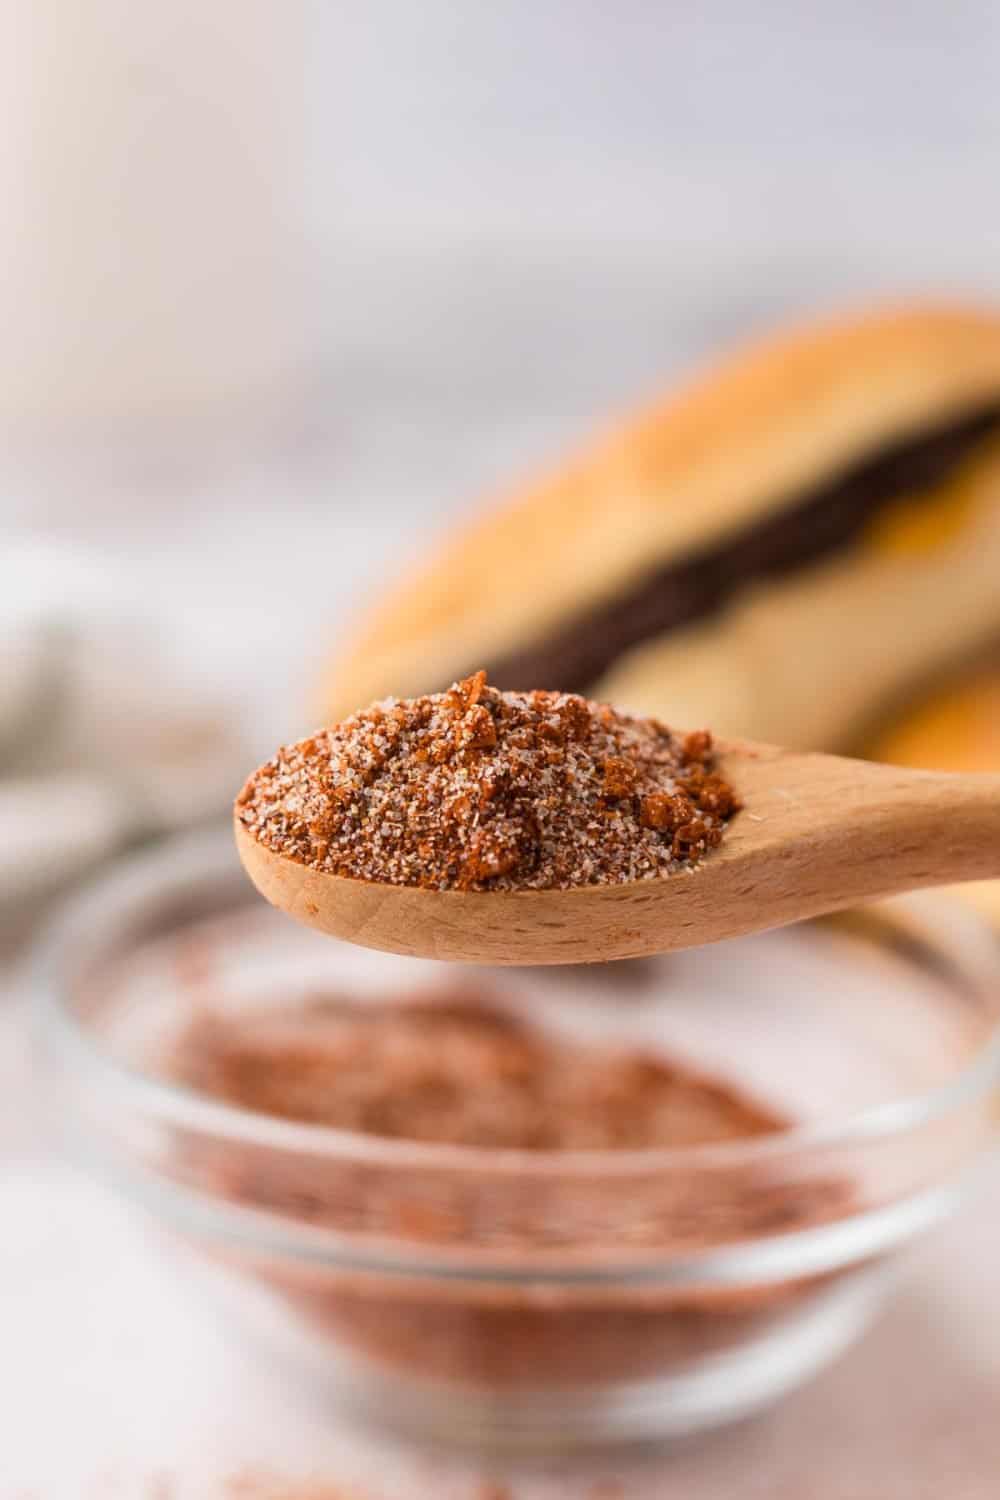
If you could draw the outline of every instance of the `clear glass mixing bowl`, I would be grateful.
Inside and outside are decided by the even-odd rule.
[[[115,1185],[157,1229],[177,1263],[233,1315],[234,1335],[295,1367],[306,1380],[383,1422],[465,1442],[538,1447],[665,1437],[734,1419],[777,1399],[852,1343],[874,1314],[902,1246],[953,1210],[995,1138],[1000,1048],[1000,983],[995,939],[969,911],[940,897],[909,898],[844,918],[642,964],[539,972],[505,970],[490,980],[501,1002],[579,1037],[611,1038],[681,1057],[779,1108],[797,1123],[762,1139],[670,1149],[532,1152],[407,1143],[258,1115],[179,1087],[163,1069],[171,1038],[206,1006],[236,1016],[325,989],[354,997],[418,997],[445,967],[361,952],[297,927],[261,904],[242,877],[227,835],[187,839],[124,863],[69,905],[40,950],[33,972],[53,1106],[68,1149]]]

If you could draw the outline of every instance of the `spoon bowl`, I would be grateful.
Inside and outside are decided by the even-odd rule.
[[[267,849],[235,818],[236,843],[246,872],[266,899],[292,917],[323,932],[360,945],[413,956],[495,965],[601,962],[664,953],[776,927],[909,890],[1000,876],[1000,776],[925,772],[747,742],[725,742],[718,745],[717,768],[742,798],[742,811],[732,819],[721,846],[692,868],[666,877],[565,889],[469,892],[375,883],[324,872]]]

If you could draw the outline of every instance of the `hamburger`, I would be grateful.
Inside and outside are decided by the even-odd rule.
[[[950,677],[1000,636],[1000,312],[969,306],[924,303],[872,310],[792,329],[739,350],[451,534],[382,595],[333,662],[323,684],[323,712],[335,720],[374,698],[421,695],[484,665],[500,688],[573,690],[678,724],[809,748],[852,750],[881,744],[879,734],[921,684]]]

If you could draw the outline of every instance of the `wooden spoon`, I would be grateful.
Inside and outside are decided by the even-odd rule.
[[[1000,776],[924,772],[747,742],[734,742],[718,746],[717,767],[739,794],[744,806],[728,826],[723,843],[692,871],[624,884],[510,892],[457,892],[377,884],[318,871],[267,849],[236,818],[236,841],[243,864],[258,890],[275,906],[313,928],[363,946],[430,958],[494,964],[544,964],[594,962],[658,954],[771,928],[911,889],[1000,876]]]

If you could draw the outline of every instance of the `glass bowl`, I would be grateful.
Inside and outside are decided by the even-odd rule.
[[[995,1089],[1000,1067],[1000,990],[995,939],[963,906],[923,894],[841,918],[641,964],[498,973],[489,980],[505,1006],[573,1036],[662,1050],[778,1109],[791,1124],[761,1138],[670,1148],[532,1151],[407,1142],[252,1113],[178,1085],[163,1062],[181,1029],[204,1010],[240,1017],[328,990],[362,1003],[391,993],[405,1003],[441,983],[443,966],[367,953],[301,929],[261,904],[242,877],[227,833],[180,841],[124,863],[69,905],[38,954],[33,973],[54,1111],[69,1150],[110,1181],[156,1226],[179,1266],[233,1314],[235,1330],[356,1411],[423,1434],[491,1446],[548,1447],[673,1436],[741,1417],[781,1396],[847,1347],[872,1319],[903,1246],[954,1209],[995,1137]]]

